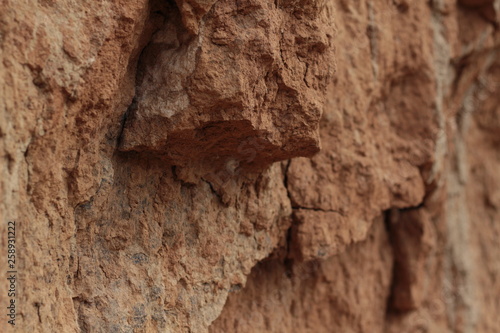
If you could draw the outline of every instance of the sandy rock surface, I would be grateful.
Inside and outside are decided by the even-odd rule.
[[[500,33],[500,2],[496,0],[381,1],[377,0],[195,0],[5,1],[0,4],[0,269],[7,275],[8,221],[16,221],[16,326],[9,325],[5,314],[0,321],[0,332],[464,332],[500,332]],[[11,298],[7,296],[8,281],[2,277],[0,307],[6,310]]]

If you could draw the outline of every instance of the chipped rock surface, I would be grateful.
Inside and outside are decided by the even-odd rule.
[[[256,0],[20,1],[6,0],[0,7],[0,249],[0,268],[7,272],[7,221],[17,221],[17,326],[0,321],[0,332],[464,332],[500,332],[500,250],[500,3],[496,0],[435,0],[426,2],[362,0]],[[5,283],[0,285],[0,307],[6,309]]]
[[[217,1],[198,24],[196,36],[182,25],[193,26],[190,19],[181,20],[181,16],[173,6],[166,6],[164,22],[143,51],[139,60],[136,96],[127,115],[121,143],[121,151],[152,152],[156,155],[162,155],[173,164],[190,169],[209,169],[214,166],[220,168],[225,160],[231,159],[240,167],[247,165],[263,165],[297,156],[311,156],[319,150],[318,124],[322,109],[327,85],[334,63],[331,44],[333,29],[327,16],[329,6],[321,2],[306,0],[298,4],[284,3],[278,6],[271,1],[247,0],[241,2]],[[185,8],[186,1],[179,8]]]

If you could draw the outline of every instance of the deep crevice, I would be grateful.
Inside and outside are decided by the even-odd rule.
[[[211,182],[210,182],[203,178],[201,178],[202,181],[208,184],[211,191],[222,203],[222,197],[215,189]]]
[[[124,114],[122,116],[120,122],[120,130],[117,138],[116,149],[119,149],[122,143],[123,138],[123,134],[127,120],[131,112],[135,112],[137,109],[137,101],[136,96],[134,96],[131,103],[128,107]]]
[[[288,185],[289,185],[288,180],[288,173],[290,165],[292,160],[291,159],[287,161],[285,166],[283,183],[287,193],[287,196],[293,209],[293,203]]]

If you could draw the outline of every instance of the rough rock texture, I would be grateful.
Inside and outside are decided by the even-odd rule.
[[[0,331],[45,332],[500,332],[500,286],[500,2],[496,0],[424,1],[386,0],[259,0],[19,1],[2,1],[0,15],[0,267],[6,272],[7,220],[17,221],[18,308],[15,328],[0,320]],[[7,308],[6,281],[0,285],[0,308]]]
[[[136,96],[128,112],[120,147],[122,151],[152,152],[156,156],[162,155],[169,163],[188,170],[183,173],[192,176],[186,181],[195,181],[194,173],[213,171],[231,162],[233,168],[242,168],[246,165],[258,166],[298,156],[311,156],[319,150],[318,126],[326,88],[333,63],[330,41],[333,30],[328,19],[326,5],[308,0],[301,2],[300,7],[284,4],[277,6],[274,2],[253,0],[237,2],[229,1],[217,1],[199,24],[192,23],[189,16],[182,21],[178,11],[172,6],[165,5],[165,22],[152,37],[139,60]],[[193,36],[188,28],[195,26],[198,34]]]

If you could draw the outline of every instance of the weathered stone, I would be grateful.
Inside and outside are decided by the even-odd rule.
[[[16,330],[20,332],[274,332],[499,332],[500,259],[500,68],[497,1],[426,1],[264,0],[95,1],[87,2],[53,1],[23,2],[3,1],[0,20],[0,268],[7,272],[7,221],[16,220],[18,285]],[[3,318],[0,331],[14,331]],[[0,307],[6,309],[9,299],[2,294]]]

